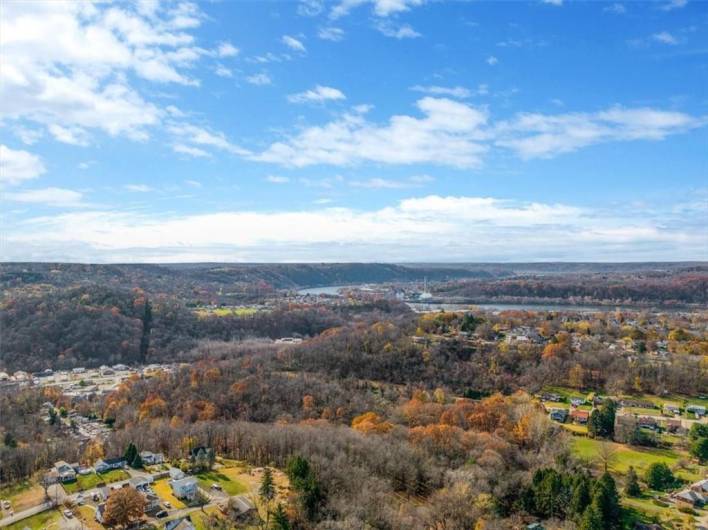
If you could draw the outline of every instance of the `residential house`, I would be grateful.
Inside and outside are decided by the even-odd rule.
[[[707,496],[699,491],[695,491],[689,488],[676,493],[673,497],[680,503],[687,504],[692,507],[701,507],[705,505],[708,501],[708,496]]]
[[[105,515],[106,503],[104,502],[97,505],[95,513],[95,518],[98,523],[103,524],[105,520]]]
[[[174,496],[180,499],[192,500],[197,497],[198,483],[196,478],[191,476],[187,476],[180,479],[170,481],[170,483]]]
[[[663,409],[664,414],[669,415],[679,415],[681,411],[679,406],[670,404],[664,404]]]
[[[145,501],[145,513],[154,513],[161,510],[161,506],[160,504],[161,500],[157,495],[153,493],[147,493],[144,495]]]
[[[686,429],[682,425],[682,421],[679,419],[668,419],[665,424],[667,431],[671,433],[678,434],[686,434]]]
[[[246,495],[238,495],[230,498],[228,501],[226,511],[222,507],[222,512],[226,513],[233,520],[244,525],[255,522],[257,518],[257,512],[254,504]]]
[[[191,522],[189,516],[180,518],[167,522],[164,527],[165,530],[196,530],[196,528]]]
[[[645,428],[653,430],[657,428],[658,424],[656,418],[652,416],[637,416],[637,423],[640,428]]]
[[[706,407],[704,406],[692,404],[686,407],[686,411],[692,413],[698,418],[700,418],[706,415]]]
[[[577,407],[581,406],[584,402],[585,401],[581,398],[573,398],[570,400],[571,406],[576,407]]]
[[[126,460],[121,457],[112,458],[100,459],[95,463],[94,468],[97,473],[104,473],[110,470],[123,468],[126,464]]]
[[[184,472],[181,469],[173,467],[170,467],[168,471],[171,480],[178,480],[183,478],[186,476]]]
[[[568,413],[566,409],[551,409],[549,415],[550,419],[557,422],[564,423],[567,417]]]
[[[149,451],[141,451],[140,456],[142,460],[144,465],[156,465],[164,463],[164,457],[162,453],[153,453]]]
[[[559,395],[555,393],[543,393],[541,396],[542,401],[561,402],[563,398]]]
[[[130,479],[129,482],[130,486],[136,489],[143,489],[147,487],[154,482],[154,478],[150,475],[140,475],[142,476],[137,476]]]
[[[61,483],[70,482],[76,480],[76,472],[74,468],[66,462],[62,461],[59,461],[54,464],[54,470],[56,473],[57,478]]]
[[[589,421],[590,413],[589,411],[577,409],[573,409],[570,413],[570,416],[573,421],[579,424],[585,424]]]

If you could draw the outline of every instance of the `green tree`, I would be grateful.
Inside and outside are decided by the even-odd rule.
[[[578,518],[583,515],[591,501],[590,479],[585,473],[577,476],[574,482],[569,509],[570,514]]]
[[[580,530],[605,530],[602,512],[601,509],[597,503],[593,502],[585,511],[580,524]]]
[[[676,480],[671,470],[666,463],[662,462],[654,463],[649,466],[645,474],[645,480],[649,487],[656,490],[664,491],[675,486]]]
[[[275,509],[272,514],[272,519],[271,526],[272,530],[290,530],[291,526],[283,505],[280,502]]]
[[[129,464],[132,468],[137,469],[143,468],[143,462],[139,452],[138,453],[136,449],[134,459]]]
[[[124,453],[124,457],[126,461],[129,465],[132,465],[132,463],[135,459],[135,458],[138,453],[136,446],[131,442],[126,449]]]
[[[691,454],[697,458],[702,463],[708,461],[708,437],[704,437],[696,440],[691,444],[690,449]]]
[[[299,502],[302,511],[305,518],[311,521],[315,520],[325,497],[323,490],[315,474],[308,461],[304,458],[300,456],[294,456],[289,461],[286,468],[286,472],[290,480],[291,485],[294,490],[298,492]]]
[[[275,495],[275,487],[273,479],[272,471],[269,467],[265,467],[259,491],[259,494],[262,499],[267,502],[271,501]]]
[[[694,423],[691,427],[688,435],[691,440],[696,440],[700,438],[704,438],[708,437],[708,424]]]
[[[606,529],[618,528],[620,524],[621,510],[618,493],[616,487],[615,481],[609,473],[605,472],[597,481],[593,490],[593,504],[597,505],[602,515],[602,519]]]
[[[638,478],[633,466],[630,466],[627,473],[625,487],[624,491],[627,496],[634,497],[639,497],[641,494],[641,488],[639,483]]]

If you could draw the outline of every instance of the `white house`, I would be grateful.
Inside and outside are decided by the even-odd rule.
[[[196,478],[191,476],[187,476],[177,480],[172,480],[170,483],[174,496],[181,499],[193,500],[197,495],[198,483]]]
[[[170,467],[168,471],[171,480],[178,480],[183,478],[186,476],[184,472],[178,468],[172,467]]]
[[[99,460],[95,463],[94,468],[97,473],[103,473],[113,469],[120,469],[124,467],[126,463],[125,459],[121,457],[116,458],[110,458]]]
[[[76,480],[76,472],[72,466],[67,463],[63,461],[59,461],[54,464],[54,468],[56,472],[58,480],[61,482],[68,482]]]

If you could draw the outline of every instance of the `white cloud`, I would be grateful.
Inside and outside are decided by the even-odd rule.
[[[189,179],[188,179],[184,181],[187,185],[193,188],[202,188],[203,186],[201,182],[195,180]]]
[[[448,96],[462,99],[470,97],[472,93],[469,89],[461,86],[450,87],[432,86],[427,86],[415,85],[410,88],[411,90],[425,93],[437,96]]]
[[[214,71],[216,75],[221,76],[219,77],[229,78],[233,77],[233,72],[228,68],[222,65],[217,65],[215,71]]]
[[[185,154],[189,154],[193,156],[204,156],[204,152],[199,148],[210,147],[238,155],[246,155],[251,154],[246,150],[230,142],[223,133],[208,130],[204,128],[190,124],[184,123],[172,123],[166,128],[169,132],[179,138],[181,142],[176,146],[172,146],[175,151]],[[186,144],[191,144],[191,148],[185,149]]]
[[[487,64],[488,64],[491,66],[497,65],[499,61],[497,57],[493,56],[489,56],[486,60]]]
[[[380,21],[375,24],[375,28],[386,37],[395,38],[401,40],[401,39],[416,38],[421,37],[421,34],[415,30],[408,24],[396,25],[388,21]]]
[[[246,77],[246,81],[251,84],[258,86],[263,86],[272,84],[272,80],[268,74],[264,72],[254,74]]]
[[[330,10],[330,18],[336,19],[348,15],[351,10],[359,6],[366,4],[372,4],[374,14],[379,17],[385,17],[408,10],[412,7],[422,5],[423,0],[342,0]]]
[[[40,158],[32,153],[22,150],[14,150],[4,145],[0,144],[0,185],[12,185],[38,177],[46,171],[45,167]]]
[[[67,144],[79,146],[88,146],[89,144],[88,134],[86,130],[80,127],[66,127],[56,124],[50,124],[48,128],[49,133],[58,141]]]
[[[542,1],[542,3],[559,7],[563,5],[563,0],[540,0]]]
[[[184,30],[200,25],[201,15],[195,4],[179,3],[163,9],[157,2],[140,3],[136,6],[81,2],[7,2],[0,13],[0,46],[3,51],[3,82],[0,86],[0,119],[29,121],[53,127],[55,138],[84,146],[89,140],[89,132],[101,131],[112,136],[122,135],[137,140],[146,140],[149,128],[159,124],[163,112],[157,105],[147,100],[129,81],[131,73],[150,82],[195,85],[199,82],[184,73],[206,52],[194,44],[194,37]]]
[[[296,51],[306,53],[306,49],[303,43],[299,40],[293,37],[288,35],[284,35],[281,39],[282,43],[288,47]]]
[[[146,193],[152,191],[153,191],[151,187],[147,185],[143,184],[128,184],[123,187],[127,190],[131,192]]]
[[[240,51],[229,42],[223,42],[218,46],[217,51],[218,56],[223,58],[236,56]]]
[[[657,42],[664,44],[670,45],[674,45],[678,44],[678,40],[672,34],[667,31],[662,31],[652,35],[652,39]]]
[[[316,164],[348,165],[366,161],[396,164],[429,163],[462,167],[475,167],[480,165],[482,156],[487,149],[481,142],[486,137],[482,129],[487,121],[487,112],[450,99],[426,97],[416,103],[423,117],[419,118],[403,115],[392,116],[388,124],[380,125],[369,122],[360,114],[349,113],[323,126],[308,127],[297,135],[283,142],[274,143],[264,152],[252,158],[258,160],[300,167]]]
[[[610,213],[564,204],[514,201],[488,197],[428,195],[410,198],[370,211],[331,207],[275,212],[249,211],[228,211],[189,215],[154,215],[131,212],[89,211],[38,217],[20,223],[8,232],[8,259],[55,259],[103,261],[347,261],[351,260],[420,261],[420,256],[436,256],[438,260],[481,261],[540,259],[634,260],[641,259],[707,259],[708,235],[700,228],[670,228],[662,215],[651,208],[636,217],[627,217],[615,210]]]
[[[307,103],[311,102],[320,103],[327,101],[343,100],[346,99],[345,95],[339,90],[335,88],[318,85],[313,89],[311,89],[304,92],[293,94],[287,96],[288,101],[295,103]]]
[[[16,127],[13,132],[24,144],[28,145],[32,145],[36,143],[43,135],[43,131],[39,129],[32,129],[24,127]]]
[[[33,204],[40,204],[53,207],[68,208],[72,208],[84,206],[82,202],[83,195],[79,192],[67,189],[52,187],[47,188],[4,193],[4,199],[9,201]]]
[[[267,182],[275,184],[284,184],[290,182],[290,179],[287,177],[276,175],[268,175],[265,179]]]
[[[670,11],[676,9],[680,9],[684,7],[688,4],[688,0],[669,0],[668,2],[661,6],[661,9],[665,11]]]
[[[178,143],[172,146],[173,151],[177,153],[187,155],[196,158],[205,158],[211,156],[208,152],[202,149],[187,145]]]
[[[338,42],[344,39],[344,32],[341,28],[330,26],[328,27],[320,28],[318,32],[318,37],[323,40],[328,40],[334,42]]]
[[[594,113],[576,113],[556,115],[522,114],[512,120],[499,123],[496,128],[497,145],[511,149],[523,158],[546,158],[598,143],[613,141],[652,140],[660,140],[671,134],[675,134],[706,125],[706,119],[699,119],[683,113],[645,108],[629,109],[621,107],[614,107],[607,110]]]

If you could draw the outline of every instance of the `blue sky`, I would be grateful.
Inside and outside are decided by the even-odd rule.
[[[615,261],[708,259],[708,3],[677,0],[650,2],[448,2],[417,0],[306,1],[300,2],[156,2],[120,3],[4,2],[1,15],[0,154],[4,260],[59,260],[92,262],[229,261]]]

